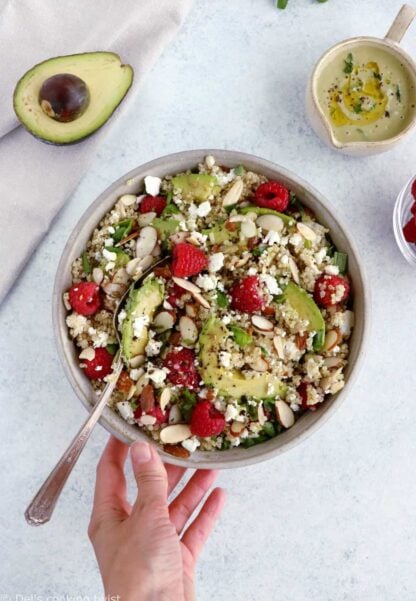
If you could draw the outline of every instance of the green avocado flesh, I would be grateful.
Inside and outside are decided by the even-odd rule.
[[[158,218],[156,217],[151,224],[157,231],[159,235],[159,237],[163,240],[167,239],[171,235],[178,231],[179,227],[179,220],[175,219]]]
[[[193,200],[199,202],[206,200],[212,195],[218,193],[220,189],[216,177],[208,174],[187,174],[176,176],[172,179],[174,189],[181,190],[182,196],[185,199]]]
[[[63,56],[49,59],[35,66],[23,75],[16,86],[13,99],[14,109],[19,120],[26,129],[35,136],[50,143],[62,145],[77,142],[91,135],[107,121],[126,94],[131,85],[133,78],[133,69],[128,65],[122,65],[119,55],[109,52],[95,52]],[[50,77],[64,73],[75,75],[84,81],[89,91],[90,99],[85,112],[77,118],[70,122],[59,122],[48,116],[42,109],[39,102],[39,93],[43,83]]]
[[[309,331],[321,332],[324,340],[325,326],[325,322],[320,310],[311,296],[306,291],[302,289],[293,282],[289,282],[283,293],[284,297],[287,302],[298,314],[301,320],[309,321],[307,329]]]
[[[240,371],[219,367],[218,356],[222,340],[230,334],[225,325],[217,318],[211,317],[205,324],[199,338],[200,350],[200,374],[206,385],[211,386],[218,390],[221,395],[238,399],[244,396],[259,400],[264,398],[282,396],[286,393],[286,386],[275,376],[265,373],[253,378],[246,378]]]
[[[139,317],[147,317],[150,323],[157,308],[162,304],[164,297],[164,286],[154,278],[150,278],[138,289],[133,288],[129,296],[126,308],[126,316],[122,324],[122,352],[125,359],[129,360],[133,357],[144,353],[148,340],[148,326],[143,327],[139,339],[134,336],[134,321]]]
[[[223,223],[218,223],[211,228],[202,230],[203,235],[207,235],[211,243],[216,244],[221,244],[226,241],[238,238],[238,232],[236,231],[232,232],[225,227],[225,222],[221,222]]]
[[[285,224],[289,226],[295,224],[295,219],[288,215],[274,210],[256,206],[254,205],[249,205],[244,207],[238,208],[238,211],[243,214],[251,213],[255,213],[258,215],[262,215],[271,214],[279,216]]]

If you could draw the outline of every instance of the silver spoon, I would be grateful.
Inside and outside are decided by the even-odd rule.
[[[40,525],[49,521],[61,492],[87,441],[94,427],[101,415],[111,396],[123,367],[122,354],[118,352],[113,362],[113,372],[114,378],[107,384],[89,416],[39,490],[27,508],[24,514],[27,522],[31,525]],[[113,315],[113,324],[118,343],[121,349],[121,342],[118,327],[118,316],[131,290],[139,285],[154,269],[170,260],[170,255],[155,263],[138,278],[127,290],[120,300]]]

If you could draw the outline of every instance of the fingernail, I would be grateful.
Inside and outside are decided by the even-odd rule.
[[[134,458],[136,462],[140,463],[144,463],[148,462],[151,458],[151,449],[149,444],[145,442],[137,442],[132,446],[131,451]]]

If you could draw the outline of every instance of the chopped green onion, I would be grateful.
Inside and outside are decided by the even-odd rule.
[[[119,242],[127,236],[130,232],[132,228],[133,224],[133,219],[127,219],[118,223],[115,229],[115,231],[112,237],[113,237],[114,242],[118,243]]]
[[[285,300],[285,295],[283,294],[279,294],[281,295],[277,295],[273,296],[273,302],[277,304],[282,304]]]
[[[92,270],[91,265],[86,252],[83,252],[82,255],[82,265],[84,273],[89,274],[90,274]]]
[[[221,308],[227,308],[229,304],[229,300],[227,296],[223,291],[217,290],[217,294],[216,299],[217,305]]]
[[[318,351],[322,349],[325,341],[325,329],[322,329],[317,332],[314,337],[313,342],[313,346],[314,350]]]
[[[348,264],[348,255],[345,253],[337,251],[335,251],[333,257],[333,264],[339,268],[339,273],[344,274],[346,273]]]
[[[270,438],[274,437],[276,434],[275,428],[274,427],[272,423],[268,421],[268,422],[265,423],[263,427],[263,431],[267,437],[268,436]]]
[[[178,214],[180,211],[178,207],[172,202],[169,202],[166,206],[162,213],[162,216],[170,216],[174,214]]]
[[[106,346],[106,349],[112,356],[113,354],[114,356],[118,349],[118,344],[116,343],[111,343]]]
[[[344,60],[344,70],[343,68],[344,73],[349,74],[351,74],[353,70],[353,57],[352,53],[348,53],[347,57]]]
[[[237,165],[233,170],[235,175],[238,176],[244,175],[245,171],[245,169],[243,165]]]
[[[252,342],[252,337],[246,331],[239,327],[235,325],[232,324],[228,326],[228,328],[231,332],[237,345],[241,347],[245,347],[246,346]]]

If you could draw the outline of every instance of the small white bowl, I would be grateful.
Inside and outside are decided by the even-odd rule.
[[[380,141],[368,141],[340,142],[336,137],[333,129],[318,100],[319,83],[323,70],[338,54],[352,52],[355,47],[364,45],[380,48],[392,55],[403,63],[416,91],[416,64],[413,60],[399,45],[401,39],[416,15],[416,9],[409,5],[403,5],[384,39],[373,37],[356,37],[345,40],[332,47],[322,55],[315,66],[308,83],[306,94],[306,111],[311,125],[318,137],[336,151],[355,156],[367,156],[382,153],[392,149],[407,135],[416,127],[416,107],[413,111],[410,123],[398,134],[390,138]]]
[[[403,256],[409,264],[416,266],[416,244],[408,243],[406,240],[403,233],[403,228],[412,217],[411,208],[415,201],[411,191],[413,183],[416,179],[416,176],[412,176],[398,195],[395,205],[393,215],[393,226],[396,242]]]
[[[115,182],[97,198],[79,220],[68,240],[57,268],[53,296],[53,324],[58,352],[66,374],[76,394],[88,411],[97,398],[88,379],[79,367],[79,362],[75,346],[69,336],[65,320],[67,312],[62,301],[63,294],[72,285],[71,266],[74,260],[80,256],[95,227],[115,203],[120,195],[128,193],[138,194],[143,188],[143,178],[148,175],[163,177],[168,174],[174,174],[193,168],[208,155],[215,156],[218,164],[231,167],[242,164],[248,169],[264,174],[267,178],[277,180],[292,190],[306,206],[313,210],[319,221],[328,227],[335,246],[348,254],[355,316],[355,324],[350,342],[349,362],[345,374],[345,386],[343,390],[313,412],[308,412],[297,421],[294,426],[271,440],[249,448],[232,448],[224,451],[196,452],[186,459],[181,459],[168,454],[158,447],[159,452],[165,462],[192,468],[230,468],[252,464],[276,456],[298,444],[319,428],[349,394],[363,358],[368,335],[370,310],[369,289],[354,242],[325,198],[304,180],[287,170],[266,160],[248,154],[232,151],[207,149],[181,152],[160,158],[138,167]],[[110,408],[106,406],[100,422],[109,432],[126,443],[150,439],[137,427],[129,424]]]

